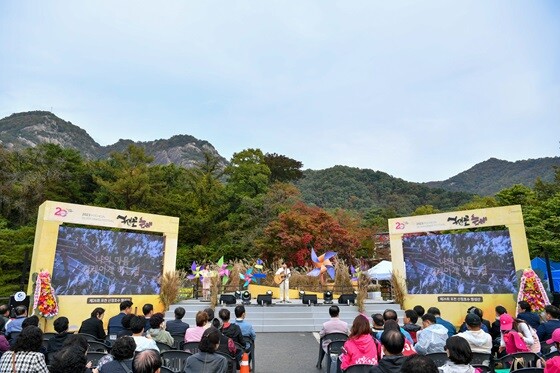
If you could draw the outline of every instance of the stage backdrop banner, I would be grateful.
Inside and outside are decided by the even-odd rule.
[[[30,271],[28,294],[32,294],[33,284],[32,275],[44,269],[52,274],[52,284],[57,296],[59,305],[59,316],[69,317],[71,330],[77,330],[83,320],[88,318],[95,307],[105,308],[104,324],[106,329],[108,319],[119,312],[119,303],[124,300],[131,300],[134,304],[133,309],[140,315],[142,306],[146,303],[152,303],[157,311],[164,311],[159,299],[160,286],[159,279],[164,272],[175,270],[179,219],[175,217],[50,201],[46,201],[39,208],[35,239]],[[47,322],[45,331],[53,331],[52,322],[56,317]]]
[[[504,305],[510,314],[516,314],[516,304],[518,285],[515,272],[531,267],[521,208],[520,205],[389,219],[389,228],[393,271],[400,280],[405,292],[404,309],[410,309],[417,305],[422,305],[426,310],[432,306],[439,307],[443,317],[458,326],[462,323],[470,306],[476,306],[483,310],[485,319],[493,320],[495,316],[495,306]],[[495,227],[495,229],[480,231],[472,228]]]

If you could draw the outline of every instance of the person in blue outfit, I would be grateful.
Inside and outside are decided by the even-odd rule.
[[[256,338],[256,334],[252,324],[245,321],[246,312],[244,305],[238,305],[235,309],[235,314],[236,318],[234,323],[239,326],[242,334],[245,337],[250,337],[254,341]],[[250,345],[247,341],[246,346],[246,350],[250,350]]]
[[[533,312],[531,306],[528,302],[524,301],[520,301],[518,304],[518,311],[517,318],[522,320],[526,322],[530,326],[534,329],[537,330],[541,323],[540,317],[537,313]]]
[[[456,329],[454,325],[448,321],[441,318],[441,314],[440,310],[436,307],[430,307],[427,312],[435,316],[436,318],[436,323],[445,327],[448,331],[448,337],[450,337],[456,334],[457,333]]]

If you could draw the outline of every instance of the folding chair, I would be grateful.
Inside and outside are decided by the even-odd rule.
[[[491,354],[481,353],[475,353],[477,352],[473,353],[473,358],[471,362],[471,365],[484,365],[489,367],[491,366],[492,356]]]
[[[530,352],[519,352],[504,356],[498,360],[502,364],[504,368],[510,368],[514,362],[517,361],[522,364],[522,368],[515,369],[515,371],[519,371],[523,368],[531,368],[536,367],[537,362],[541,359],[536,353]]]
[[[448,358],[447,353],[443,352],[438,352],[434,353],[429,353],[424,356],[426,356],[430,358],[435,363],[438,368],[444,365],[448,362]]]
[[[373,365],[363,364],[359,364],[357,365],[353,365],[347,368],[344,372],[345,373],[370,373],[373,369]]]
[[[220,351],[216,351],[215,353],[225,357],[227,359],[228,365],[227,373],[235,373],[236,371],[236,359],[230,355],[226,353]]]
[[[160,351],[161,352],[170,350],[174,349],[172,347],[164,343],[156,341],[156,344]]]
[[[185,342],[184,341],[182,350],[185,351],[189,352],[192,354],[199,352],[199,343],[201,342]]]
[[[176,350],[181,350],[182,348],[182,344],[184,341],[184,334],[171,334],[175,342],[173,346],[173,349]]]
[[[319,348],[319,353],[318,360],[316,366],[317,368],[321,369],[322,367],[322,362],[324,358],[325,354],[325,352],[322,345],[324,340],[336,341],[338,340],[345,341],[348,339],[348,335],[347,335],[343,333],[329,333],[324,336],[320,339]]]
[[[327,348],[327,373],[331,373],[331,367],[333,360],[337,366],[336,371],[340,373],[340,361],[339,357],[342,351],[342,348],[345,342],[341,340],[336,340],[330,342]]]
[[[160,354],[162,359],[163,365],[173,371],[178,372],[182,372],[186,364],[187,358],[192,355],[190,352],[177,350],[167,350],[169,351],[164,351]]]

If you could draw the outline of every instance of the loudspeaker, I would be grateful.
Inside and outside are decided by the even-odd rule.
[[[302,299],[302,303],[305,304],[309,305],[313,304],[317,304],[317,295],[315,294],[304,294]]]
[[[339,297],[338,302],[340,304],[355,304],[356,294],[343,294]]]
[[[220,296],[219,303],[221,304],[232,305],[236,304],[236,298],[234,295],[230,294],[221,294]]]
[[[266,294],[261,294],[257,296],[257,303],[262,306],[265,304],[270,305],[272,304],[272,295]]]

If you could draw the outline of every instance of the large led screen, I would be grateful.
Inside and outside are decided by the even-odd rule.
[[[159,294],[160,287],[159,280],[163,270],[164,237],[160,235],[60,226],[58,235],[52,280],[57,295],[118,295],[141,294]]]
[[[406,271],[406,283],[409,294],[500,294],[515,293],[516,276],[510,235],[508,230],[473,232],[464,233],[416,236],[403,236],[403,253]]]

